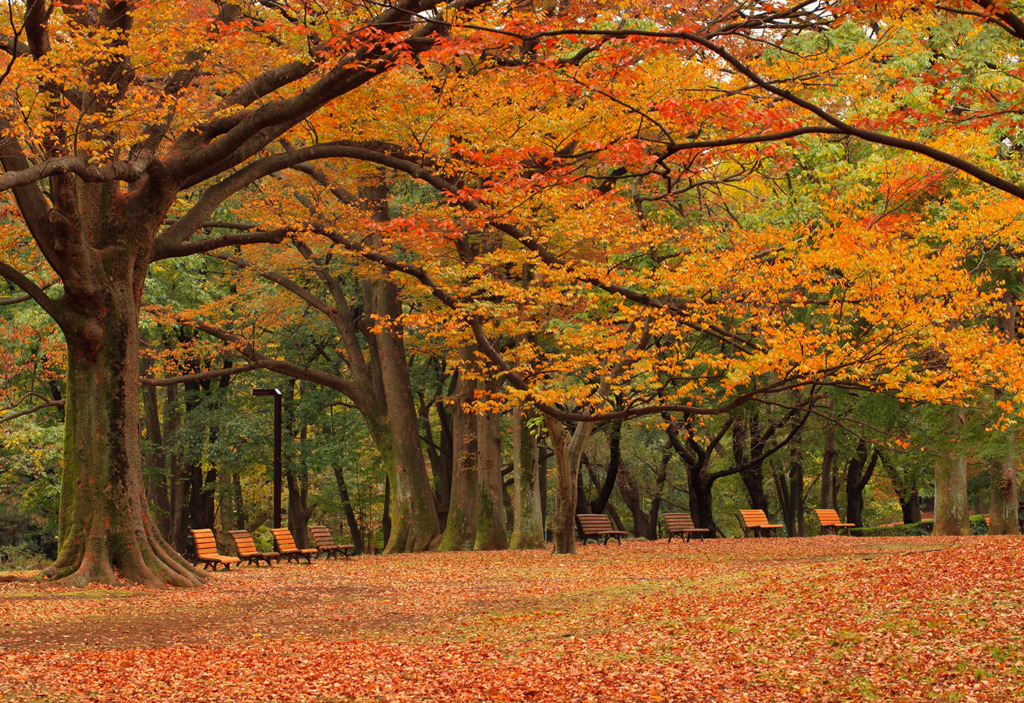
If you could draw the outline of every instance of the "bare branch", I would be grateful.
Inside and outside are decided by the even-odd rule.
[[[25,410],[9,413],[4,415],[0,415],[0,423],[12,421],[21,417],[26,416],[50,407],[63,407],[65,403],[64,399],[53,400],[38,404]]]
[[[27,296],[36,303],[59,324],[63,321],[63,309],[58,302],[48,297],[43,289],[37,285],[23,273],[6,263],[0,260],[0,277],[4,278],[24,291]]]
[[[257,362],[243,366],[227,368],[163,378],[140,378],[141,386],[150,386],[159,387],[177,385],[192,381],[201,381],[230,376],[260,369],[267,368],[265,365]]]

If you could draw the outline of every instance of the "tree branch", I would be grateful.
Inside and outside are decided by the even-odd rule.
[[[145,377],[140,379],[140,385],[145,386],[160,387],[176,385],[192,381],[201,381],[230,376],[241,373],[267,368],[265,365],[257,362],[248,364],[244,366],[226,368],[162,378],[153,378]]]

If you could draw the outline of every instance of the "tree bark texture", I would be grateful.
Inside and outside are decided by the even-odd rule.
[[[1018,518],[1019,492],[1017,477],[1018,473],[1017,462],[1015,458],[1007,458],[993,462],[991,469],[992,477],[992,490],[989,520],[989,534],[998,535],[1017,535],[1021,534]]]
[[[476,538],[480,485],[477,437],[478,425],[475,417],[469,407],[473,400],[476,383],[464,369],[459,372],[452,410],[452,441],[453,471],[448,518],[439,549],[443,551],[467,550],[472,548]],[[468,364],[472,357],[471,349],[463,349],[460,355],[464,364]]]
[[[119,257],[105,260],[111,267],[98,274],[96,295],[102,295],[102,305],[89,305],[86,312],[75,311],[76,323],[62,325],[68,348],[68,364],[64,471],[62,476],[58,557],[45,573],[70,585],[93,583],[114,583],[121,579],[156,587],[167,585],[192,586],[202,582],[198,574],[165,542],[150,515],[143,480],[140,436],[138,307],[144,271],[136,271]]]
[[[374,308],[385,321],[385,329],[376,335],[380,354],[380,366],[393,442],[395,479],[392,483],[391,530],[385,553],[425,551],[441,536],[436,509],[419,437],[418,422],[408,369],[402,329],[399,320],[401,309],[395,285],[385,281],[374,285]]]
[[[512,496],[513,516],[513,527],[510,545],[512,549],[533,549],[543,547],[545,542],[540,485],[538,446],[535,438],[528,423],[529,416],[521,405],[517,405],[512,411],[513,490]]]
[[[863,525],[863,492],[872,477],[880,455],[877,450],[871,452],[869,457],[869,448],[866,440],[862,439],[858,442],[855,456],[848,461],[846,487],[847,508],[846,521],[859,526]]]
[[[501,467],[502,445],[501,418],[497,413],[485,412],[476,415],[477,433],[478,478],[479,482],[477,525],[474,544],[474,550],[499,550],[508,548],[507,522]],[[487,380],[484,384],[486,391],[496,391],[497,383]]]
[[[935,466],[935,503],[933,535],[970,535],[970,530],[967,485],[967,458],[964,454],[951,450],[949,454],[937,458]],[[960,409],[952,415],[950,425],[950,437],[958,438],[966,421],[966,411]]]
[[[555,460],[556,476],[555,505],[552,522],[553,526],[553,552],[557,554],[576,554],[575,521],[580,462],[586,442],[593,430],[594,422],[579,422],[572,436],[568,437],[561,421],[545,415],[545,422],[552,451]]]

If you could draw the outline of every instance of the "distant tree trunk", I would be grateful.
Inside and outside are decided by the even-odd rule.
[[[756,458],[763,456],[767,442],[761,431],[758,410],[754,408],[738,414],[733,425],[733,452],[735,465],[744,467],[740,472],[740,476],[749,496],[751,508],[763,510],[767,515],[769,511],[769,504],[764,488],[765,479],[764,474],[763,461]]]
[[[617,486],[623,502],[632,515],[633,523],[633,533],[637,535],[649,535],[651,530],[647,512],[643,509],[635,479],[628,467],[622,466],[618,475]]]
[[[992,486],[989,522],[989,534],[1017,535],[1021,533],[1018,518],[1018,509],[1019,493],[1016,442],[1011,436],[1009,449],[1002,461],[994,462],[991,470],[992,476]],[[1006,290],[1003,301],[1006,306],[1006,313],[998,318],[998,326],[1006,339],[1012,341],[1018,338],[1016,323],[1018,314],[1018,302],[1016,294]],[[1003,391],[996,391],[996,399],[1003,395]]]
[[[309,474],[306,462],[305,446],[308,436],[308,427],[303,423],[297,433],[298,447],[291,454],[286,466],[285,475],[288,487],[288,526],[298,548],[309,548],[308,525],[314,511],[309,505]],[[294,411],[289,414],[287,426],[289,437],[295,437],[295,415]],[[294,390],[292,396],[294,405]]]
[[[919,472],[917,468],[900,471],[890,460],[890,455],[881,454],[880,459],[883,469],[893,485],[900,507],[904,524],[920,523],[921,517],[920,497],[918,492]]]
[[[847,465],[847,475],[846,486],[847,508],[846,521],[859,526],[863,525],[862,513],[863,509],[863,492],[872,477],[880,455],[877,450],[872,451],[869,458],[869,448],[865,439],[861,439],[858,443],[855,456],[850,459]]]
[[[824,444],[821,475],[821,492],[820,507],[826,509],[835,509],[835,467],[838,454],[835,439],[835,426],[830,422],[826,422],[824,428]]]
[[[529,416],[521,404],[517,404],[512,411],[513,491],[512,495],[513,515],[513,527],[510,545],[512,549],[533,549],[543,547],[545,542],[544,537],[540,484],[538,446],[535,438],[528,423]]]
[[[935,462],[935,503],[933,535],[970,535],[970,530],[967,485],[967,457],[961,453],[952,453],[947,456],[940,456]],[[950,437],[958,437],[966,420],[966,412],[961,408],[952,417]]]
[[[447,523],[439,548],[442,552],[471,549],[476,539],[480,484],[477,435],[478,428],[476,417],[468,407],[474,398],[476,383],[461,369],[455,386],[452,410],[452,444],[453,470]],[[459,355],[464,365],[472,361],[472,349],[466,348]]]
[[[477,526],[474,544],[474,550],[499,550],[508,548],[507,519],[505,508],[501,461],[502,451],[501,415],[491,412],[482,412],[477,415],[477,444],[479,489]],[[489,394],[497,391],[497,382],[488,379],[482,385]]]
[[[904,524],[913,524],[921,521],[921,512],[919,495],[917,489],[912,489],[905,499],[902,495],[898,495],[898,500],[900,504],[902,517]]]
[[[660,512],[664,487],[668,474],[668,468],[671,457],[667,448],[663,451],[659,469],[655,477],[655,485],[651,497],[651,504],[647,522],[647,530],[643,533],[635,533],[645,535],[647,539],[654,540],[658,538],[658,520]]]
[[[446,529],[450,503],[453,470],[452,443],[452,420],[451,413],[443,400],[435,403],[426,403],[421,394],[419,409],[420,425],[426,444],[426,452],[429,462],[434,485],[435,500],[437,507],[439,524],[442,534]],[[432,409],[436,411],[439,423],[439,436],[435,439],[429,413]],[[448,395],[452,395],[459,375],[457,371],[452,375],[452,387]]]
[[[361,554],[366,553],[364,541],[358,520],[352,504],[348,490],[343,468],[340,464],[336,464],[333,469],[346,522],[351,539],[356,552]]]
[[[798,445],[792,442],[792,451],[787,470],[775,472],[774,479],[787,535],[791,537],[803,537],[805,528],[803,511],[804,495],[804,473],[803,458]]]
[[[562,422],[546,415],[545,420],[556,466],[555,509],[553,519],[553,551],[557,554],[572,554],[576,552],[575,526],[576,504],[580,463],[585,445],[594,428],[594,422],[579,422],[570,439],[566,434]]]
[[[384,497],[384,502],[382,516],[382,534],[385,546],[389,542],[392,525],[390,505],[391,501],[390,476],[385,476]]]
[[[160,418],[157,390],[156,386],[144,386],[142,392],[145,435],[148,442],[148,450],[144,455],[147,483],[147,493],[154,521],[165,540],[172,543],[171,530],[172,523],[168,464]]]
[[[234,529],[239,530],[245,530],[248,521],[248,517],[243,495],[240,474],[236,472],[232,474],[232,491],[234,496],[235,508],[235,518]]]
[[[623,421],[617,420],[609,423],[607,435],[609,456],[608,466],[603,481],[597,485],[598,491],[596,498],[590,504],[591,512],[597,514],[604,513],[613,492],[622,463],[621,448],[621,436]]]
[[[180,553],[184,553],[187,547],[190,485],[190,474],[185,472],[179,433],[181,418],[178,403],[177,386],[168,386],[166,390],[166,401],[164,411],[164,436],[168,446],[173,448],[168,454],[168,461],[170,476],[170,507],[171,523],[169,543]]]
[[[634,476],[626,463],[622,463],[619,470],[617,484],[624,503],[631,513],[633,520],[633,534],[644,537],[649,540],[654,540],[658,538],[658,519],[660,512],[664,485],[667,478],[668,468],[671,458],[671,448],[667,443],[663,449],[660,464],[655,476],[655,484],[651,496],[651,506],[649,511],[644,511],[642,505]]]
[[[687,470],[687,480],[689,492],[689,509],[695,526],[711,530],[710,535],[714,536],[721,531],[714,523],[713,513],[712,488],[715,481],[724,476],[739,472],[739,469],[729,470],[712,473],[709,469],[710,460],[714,452],[726,435],[734,426],[734,419],[730,419],[724,423],[718,432],[703,446],[698,442],[691,417],[686,419],[686,434],[685,441],[679,437],[679,428],[675,421],[670,421],[666,430],[670,445],[682,461]]]
[[[1018,517],[1019,492],[1017,478],[1017,462],[1015,458],[1010,458],[992,462],[992,493],[989,520],[989,534],[998,535],[1017,535],[1021,533]]]

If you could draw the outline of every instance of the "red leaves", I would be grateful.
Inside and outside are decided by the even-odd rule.
[[[741,701],[929,700],[956,697],[978,701],[1012,701],[1024,670],[1024,629],[1018,616],[1023,604],[1024,551],[1018,538],[719,540],[690,545],[636,542],[617,547],[584,546],[578,557],[553,557],[544,551],[412,555],[234,572],[218,576],[210,587],[189,592],[149,592],[142,590],[41,591],[13,585],[0,587],[0,687],[11,701],[55,697],[68,700],[133,701],[150,697],[171,701],[355,700],[360,701]]]

